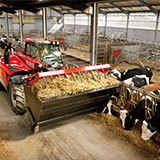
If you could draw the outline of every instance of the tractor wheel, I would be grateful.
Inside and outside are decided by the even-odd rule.
[[[9,84],[9,89],[10,99],[12,104],[11,105],[12,110],[18,115],[23,115],[26,111],[26,101],[24,91],[23,85],[16,84],[12,83]]]
[[[0,83],[0,90],[4,91],[5,89],[1,82]]]

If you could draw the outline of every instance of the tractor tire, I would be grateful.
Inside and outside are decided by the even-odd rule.
[[[1,82],[0,83],[0,89],[1,91],[5,91],[5,89]]]
[[[9,92],[11,103],[11,107],[14,112],[18,115],[23,115],[26,111],[26,101],[25,96],[24,89],[23,85],[16,84],[12,83],[10,83],[9,86]]]

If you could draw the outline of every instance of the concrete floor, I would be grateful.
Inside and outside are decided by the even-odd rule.
[[[145,152],[139,149],[135,149],[135,146],[134,146],[115,134],[110,131],[106,130],[103,125],[99,123],[90,115],[85,115],[61,122],[52,126],[42,128],[38,134],[33,135],[24,117],[20,117],[15,115],[10,108],[8,98],[6,92],[0,91],[0,160],[30,160],[28,159],[35,160],[71,160],[69,159],[76,160],[131,160],[153,160],[153,158]]]

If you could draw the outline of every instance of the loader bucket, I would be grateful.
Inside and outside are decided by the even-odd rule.
[[[24,85],[24,89],[26,97],[28,110],[31,116],[32,121],[32,125],[33,127],[46,125],[51,124],[54,122],[64,119],[77,115],[94,112],[100,110],[102,111],[103,109],[106,105],[108,101],[119,85],[119,83],[112,85],[100,87],[86,91],[78,93],[74,95],[69,94],[55,97],[47,99],[47,100],[37,98],[37,94],[33,92],[32,87],[37,81],[38,77],[40,79],[46,77],[48,77],[48,75],[53,76],[59,76],[59,74],[67,74],[79,72],[83,72],[87,69],[88,71],[96,69],[100,71],[107,71],[108,69],[105,65],[101,65],[101,66],[84,67],[76,68],[72,68],[63,70],[59,70],[50,72],[46,72],[39,73],[26,85]]]

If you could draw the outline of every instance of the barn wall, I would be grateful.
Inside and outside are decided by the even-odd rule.
[[[131,39],[138,39],[148,41],[154,41],[154,34],[155,34],[154,30],[150,29],[140,29],[134,28],[134,29],[130,27],[128,31],[128,38]],[[23,25],[24,33],[25,34],[31,31],[37,31],[38,33],[42,33],[42,18],[39,14],[39,16],[35,16],[35,23],[26,24],[25,22],[24,27]],[[99,28],[99,33],[100,35],[104,35],[104,33],[106,33],[106,36],[110,36],[114,33],[120,33],[120,35],[125,35],[126,31],[126,29],[121,27],[122,28],[114,27],[107,27],[105,32],[105,27],[101,25]],[[90,27],[86,24],[82,24],[80,23],[75,26],[76,33],[82,34],[83,33],[89,33]],[[9,29],[10,33],[20,34],[19,33],[19,24],[16,23],[12,23],[12,17],[9,17]],[[55,24],[54,19],[53,19],[56,13],[52,11],[48,11],[48,17],[49,15],[48,24],[48,30]],[[0,26],[3,26],[1,27],[0,28],[0,33],[5,33],[6,31],[5,21],[5,17],[1,16],[0,17]],[[74,32],[74,25],[72,24],[65,24],[64,27],[64,31],[69,32]],[[157,37],[157,41],[160,42],[160,31],[159,29]],[[58,14],[55,16],[59,16]],[[103,16],[101,19],[103,18],[104,20]],[[40,34],[39,36],[41,36]]]
[[[134,29],[130,28],[128,31],[128,38],[131,39],[138,39],[148,41],[154,41],[154,36],[155,32],[154,30],[144,29]],[[106,29],[106,34],[107,36],[111,36],[113,33],[117,33],[117,34],[119,33],[124,36],[126,32],[126,29],[124,28],[108,27]],[[76,33],[87,33],[89,28],[88,26],[78,25],[76,25]],[[66,32],[73,32],[74,30],[74,25],[70,25],[66,24],[68,25],[65,24],[64,28]],[[104,31],[105,27],[99,27],[99,32],[100,34],[104,34]],[[159,43],[160,41],[160,31],[158,31],[157,40]]]
[[[0,17],[0,33],[6,33],[6,26],[5,21],[5,17]],[[8,18],[9,26],[9,31],[12,32],[13,32],[12,18],[10,17]]]

